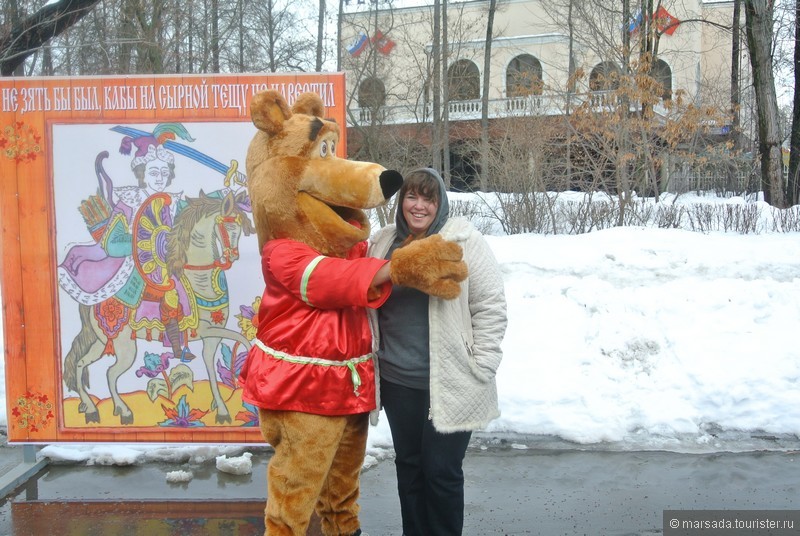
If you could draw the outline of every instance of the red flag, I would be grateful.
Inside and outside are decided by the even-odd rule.
[[[671,36],[675,31],[680,23],[678,19],[669,13],[663,5],[660,5],[653,16],[657,31]]]
[[[385,55],[389,54],[394,47],[395,47],[396,43],[390,39],[379,30],[377,30],[371,41],[374,47],[380,52]]]

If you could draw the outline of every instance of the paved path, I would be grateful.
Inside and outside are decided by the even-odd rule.
[[[663,452],[616,452],[552,449],[513,449],[506,447],[470,450],[465,463],[467,504],[464,535],[645,535],[662,533],[662,512],[666,509],[800,509],[800,451],[765,451],[740,453],[686,454]],[[37,479],[0,502],[0,535],[28,536],[34,529],[11,519],[14,505],[45,505],[35,518],[57,526],[65,512],[49,505],[67,505],[82,501],[110,503],[123,517],[127,504],[142,509],[168,508],[172,500],[194,505],[194,501],[226,501],[232,505],[257,505],[256,522],[265,493],[266,466],[270,452],[265,449],[253,455],[254,467],[251,475],[235,476],[216,471],[213,461],[191,469],[195,477],[187,484],[167,484],[165,474],[186,467],[177,464],[157,463],[131,467],[102,467],[78,465],[50,465]],[[362,477],[362,525],[371,536],[399,535],[401,531],[392,459],[386,459],[365,470]],[[143,517],[142,511],[131,509],[131,519]],[[218,534],[211,529],[183,534]],[[8,455],[12,448],[0,449],[0,458]],[[231,517],[244,516],[231,507]]]

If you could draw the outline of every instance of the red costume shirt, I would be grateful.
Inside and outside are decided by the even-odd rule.
[[[262,251],[262,269],[266,285],[258,313],[257,339],[250,351],[241,375],[244,385],[243,400],[264,409],[297,411],[325,415],[346,415],[372,411],[376,406],[374,365],[372,351],[372,338],[365,307],[377,308],[387,299],[392,289],[389,282],[382,285],[379,298],[368,300],[368,290],[376,273],[388,261],[366,257],[366,242],[361,242],[350,250],[346,259],[324,256],[306,244],[288,239],[275,239],[266,243]]]

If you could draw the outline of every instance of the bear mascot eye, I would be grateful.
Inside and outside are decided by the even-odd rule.
[[[320,156],[324,158],[325,157],[327,156],[328,152],[328,143],[324,140],[320,145]]]

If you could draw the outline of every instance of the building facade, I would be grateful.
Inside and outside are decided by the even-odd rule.
[[[654,110],[662,113],[665,103],[680,93],[683,99],[708,106],[730,107],[730,102],[733,1],[669,0],[647,20],[635,8],[624,24],[620,1],[577,2],[573,0],[498,0],[494,17],[487,96],[483,99],[489,2],[482,0],[452,1],[441,7],[438,26],[432,0],[423,5],[403,6],[359,0],[348,0],[341,20],[341,67],[347,74],[350,128],[431,123],[435,114],[446,116],[450,124],[481,119],[485,105],[490,120],[521,116],[559,116],[585,101],[596,107],[609,105],[624,69],[635,69],[642,58],[650,58],[650,76],[657,81],[660,99]],[[650,43],[654,53],[642,55],[642,37],[648,24],[657,29],[658,38]]]

